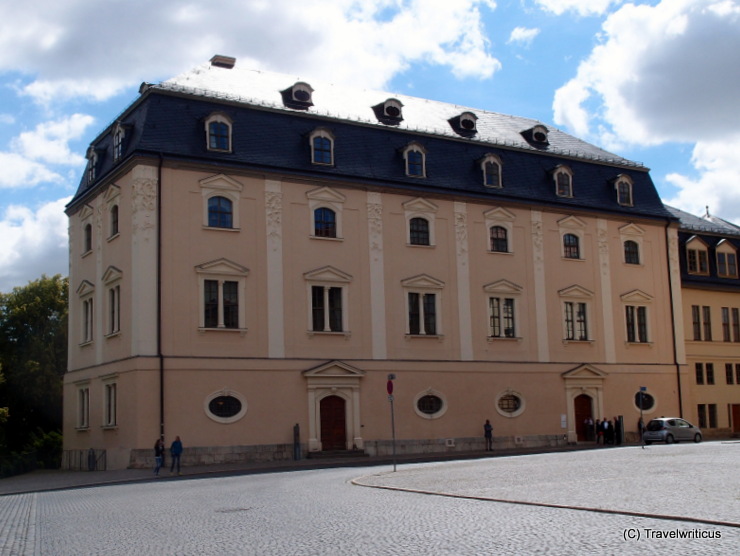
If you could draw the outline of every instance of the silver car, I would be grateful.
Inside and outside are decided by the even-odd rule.
[[[653,442],[665,442],[668,444],[685,440],[697,442],[701,442],[702,438],[701,430],[682,418],[670,417],[666,418],[662,417],[651,420],[647,425],[643,434],[644,443],[649,445]]]

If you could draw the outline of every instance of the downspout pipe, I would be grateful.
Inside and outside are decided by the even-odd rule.
[[[165,435],[164,390],[164,357],[162,351],[162,242],[162,177],[163,157],[162,152],[158,153],[159,160],[157,174],[157,234],[156,263],[157,312],[156,317],[156,333],[157,355],[159,370],[159,408],[160,438],[164,439]]]
[[[666,256],[668,272],[668,280],[670,303],[673,343],[673,353],[674,363],[676,370],[677,388],[679,408],[679,417],[683,417],[683,407],[682,392],[680,372],[680,364],[678,360],[677,344],[678,340],[676,333],[675,319],[676,309],[673,296],[674,290],[671,273],[670,244],[669,229],[672,221],[667,221],[665,228],[666,250]],[[680,266],[679,264],[679,281],[680,279]]]

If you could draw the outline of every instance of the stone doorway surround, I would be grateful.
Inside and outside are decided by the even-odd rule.
[[[594,421],[602,415],[604,406],[603,401],[603,383],[607,376],[607,373],[590,364],[583,364],[562,374],[565,385],[567,416],[567,434],[569,443],[577,443],[575,408],[575,399],[582,394],[590,396],[592,400],[592,412],[594,416]]]
[[[362,450],[364,445],[361,433],[360,408],[360,393],[361,379],[365,376],[365,372],[340,361],[330,361],[319,366],[303,371],[307,384],[308,407],[309,413],[309,430],[308,449],[310,453],[323,450],[321,439],[321,400],[329,396],[338,396],[345,400],[346,408],[346,432],[347,444],[346,449],[350,450],[354,448]]]

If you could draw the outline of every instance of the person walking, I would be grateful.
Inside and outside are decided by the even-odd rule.
[[[181,440],[179,436],[176,436],[176,439],[171,443],[170,451],[172,459],[170,474],[174,473],[175,465],[177,468],[177,474],[180,475],[180,461],[183,448]]]
[[[493,438],[492,433],[493,428],[491,424],[490,425],[490,420],[487,419],[484,425],[484,435],[486,446],[486,451],[492,451],[492,442]]]
[[[154,475],[159,477],[159,472],[163,464],[165,449],[164,443],[162,439],[158,438],[154,445],[155,461]]]

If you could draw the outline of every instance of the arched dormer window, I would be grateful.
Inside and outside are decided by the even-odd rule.
[[[483,176],[483,182],[485,187],[502,188],[501,161],[497,155],[491,154],[487,154],[481,161],[481,168]]]
[[[388,125],[398,125],[403,120],[402,109],[403,105],[397,99],[389,98],[384,102],[372,107],[377,119],[382,123]]]
[[[87,151],[86,157],[88,161],[86,171],[86,180],[89,185],[94,182],[97,176],[98,155],[95,149],[91,145]]]
[[[426,155],[426,151],[423,146],[416,142],[412,142],[404,149],[403,153],[405,164],[406,175],[410,177],[416,177],[421,178],[426,177],[425,159]]]
[[[549,146],[548,136],[549,132],[548,128],[540,124],[538,124],[533,127],[521,132],[521,134],[532,147],[543,149]]]
[[[308,83],[302,82],[296,82],[295,84],[281,92],[283,102],[286,107],[298,110],[307,110],[313,105],[312,98],[312,94],[314,90]]]
[[[562,165],[558,165],[553,172],[553,176],[556,188],[556,195],[559,197],[573,197],[573,172],[568,166]]]
[[[225,114],[219,113],[213,113],[205,120],[205,128],[207,144],[207,149],[213,151],[232,152],[232,121]]]
[[[310,136],[311,160],[312,164],[329,165],[334,165],[334,139],[333,134],[324,128],[318,128],[312,132]]]
[[[119,123],[116,126],[113,135],[113,161],[118,162],[122,159],[124,152],[125,143],[124,143],[128,125],[127,127]]]
[[[633,193],[632,195],[633,181],[628,175],[621,174],[614,180],[614,186],[616,191],[618,204],[622,206],[633,206]]]

